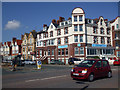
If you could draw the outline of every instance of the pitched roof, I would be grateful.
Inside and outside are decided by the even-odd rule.
[[[17,44],[17,45],[21,45],[22,44],[22,40],[16,40]]]
[[[38,37],[37,36],[36,34],[38,33],[34,30],[32,31],[31,32],[34,38]]]
[[[25,34],[28,38],[29,34],[30,33],[25,33],[24,36]]]
[[[11,44],[11,42],[7,42],[7,45],[10,46]]]
[[[58,25],[57,23],[53,23],[53,24],[57,29]]]
[[[42,30],[38,32],[36,33],[39,34],[46,32]]]
[[[2,44],[4,43],[0,42],[0,48],[4,45]]]

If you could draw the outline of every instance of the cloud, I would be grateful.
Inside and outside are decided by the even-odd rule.
[[[16,20],[11,20],[10,22],[9,20],[5,26],[5,30],[15,30],[19,28],[20,26],[20,22]]]

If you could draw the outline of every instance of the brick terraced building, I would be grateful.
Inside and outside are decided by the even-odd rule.
[[[22,42],[22,49],[21,53],[22,55],[22,59],[27,60],[35,60],[36,44],[36,36],[37,32],[34,30],[33,30],[29,33],[25,33],[25,34],[21,36]]]

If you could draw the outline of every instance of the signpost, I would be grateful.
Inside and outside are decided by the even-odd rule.
[[[41,61],[37,61],[37,69],[41,69],[41,65],[42,65]]]

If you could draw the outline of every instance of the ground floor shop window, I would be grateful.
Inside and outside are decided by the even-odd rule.
[[[114,49],[99,49],[95,48],[97,49],[87,49],[87,55],[100,55],[98,54],[105,55],[113,55],[114,53]]]

